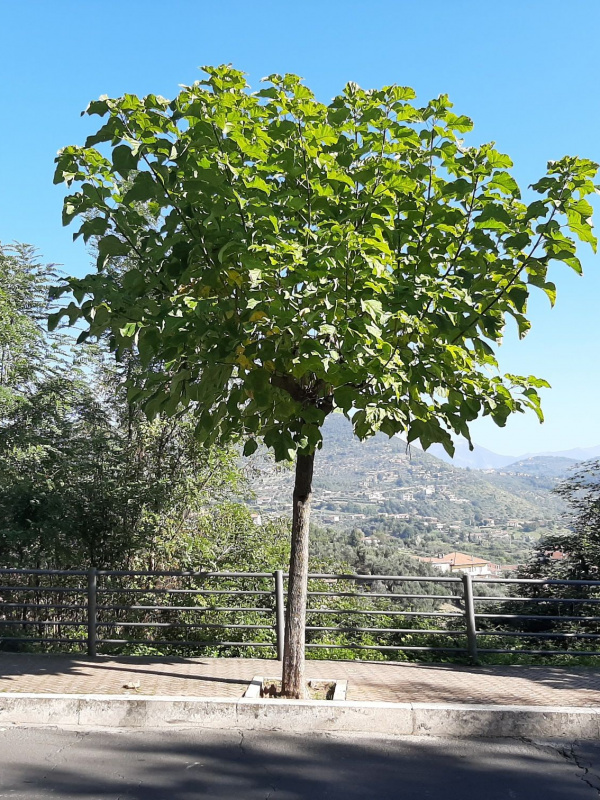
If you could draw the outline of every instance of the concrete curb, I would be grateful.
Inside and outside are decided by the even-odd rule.
[[[95,727],[154,728],[168,726],[189,726],[209,728],[236,728],[242,730],[278,730],[297,733],[314,732],[347,732],[404,735],[467,737],[505,737],[591,739],[600,739],[600,708],[478,705],[452,704],[362,702],[358,701],[288,701],[245,698],[192,698],[184,696],[146,696],[9,693],[0,693],[0,724],[57,725]]]

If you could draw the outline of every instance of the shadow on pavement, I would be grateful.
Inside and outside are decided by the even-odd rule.
[[[0,795],[31,800],[53,797],[69,799],[112,798],[123,800],[192,800],[212,798],[223,800],[292,800],[298,798],[320,800],[469,800],[474,797],[492,800],[590,800],[599,796],[582,778],[582,771],[553,749],[515,741],[345,737],[288,735],[272,732],[242,734],[238,731],[183,730],[106,732],[92,731],[83,734],[71,731],[14,728],[0,733]]]

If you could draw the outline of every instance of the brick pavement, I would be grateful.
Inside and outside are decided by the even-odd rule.
[[[592,669],[556,667],[508,666],[469,667],[381,662],[330,661],[307,661],[307,677],[342,679],[348,680],[348,699],[365,701],[479,703],[505,705],[600,706],[600,672]],[[0,692],[72,693],[76,694],[97,693],[208,697],[241,697],[254,674],[274,678],[280,674],[280,664],[272,660],[225,658],[171,658],[139,657],[90,659],[85,657],[0,653]],[[137,690],[126,689],[124,685],[140,681]]]

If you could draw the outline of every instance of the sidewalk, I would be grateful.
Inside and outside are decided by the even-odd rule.
[[[328,678],[348,681],[347,700],[365,702],[479,704],[505,706],[540,706],[600,708],[600,671],[581,668],[514,666],[469,667],[449,665],[423,665],[389,662],[323,661],[307,661],[307,678]],[[240,698],[254,675],[273,677],[280,675],[281,665],[275,660],[223,658],[172,658],[138,657],[121,658],[101,657],[90,659],[86,657],[0,653],[0,693],[144,695],[148,696],[204,698]],[[125,684],[139,683],[138,689],[126,689]]]

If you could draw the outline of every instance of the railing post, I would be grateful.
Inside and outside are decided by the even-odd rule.
[[[468,649],[470,658],[473,664],[479,664],[477,642],[475,612],[474,606],[472,576],[466,573],[462,575],[463,588],[464,610],[465,615]]]
[[[276,627],[277,661],[283,661],[284,642],[285,632],[285,604],[284,595],[283,570],[277,570],[274,572],[275,586],[275,601]]]
[[[87,583],[87,651],[89,657],[96,657],[97,635],[97,612],[96,608],[97,600],[97,569],[93,567],[88,570]]]

